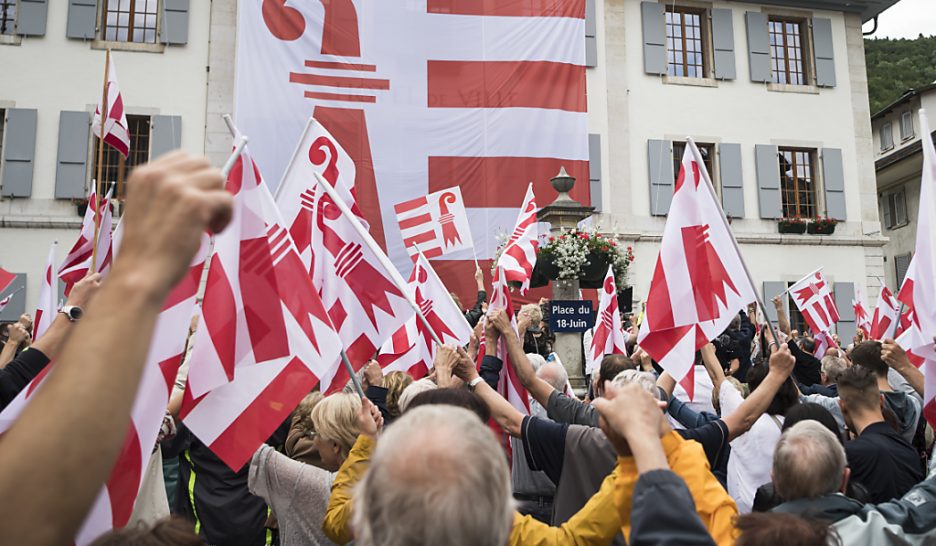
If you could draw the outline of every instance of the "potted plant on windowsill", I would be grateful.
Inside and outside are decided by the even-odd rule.
[[[89,200],[85,197],[83,198],[74,198],[70,201],[75,205],[78,216],[84,217],[88,206]]]
[[[828,235],[833,234],[838,221],[835,219],[827,217],[821,217],[817,216],[813,221],[808,224],[807,231],[809,234]]]
[[[803,219],[799,217],[793,217],[789,218],[784,218],[779,220],[778,225],[778,232],[782,234],[802,234],[806,232],[807,226],[807,222]]]

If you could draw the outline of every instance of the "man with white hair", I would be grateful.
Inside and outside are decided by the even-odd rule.
[[[503,452],[488,428],[472,412],[451,406],[422,406],[404,414],[380,439],[356,499],[354,526],[357,543],[363,546],[402,546],[416,544],[443,544],[451,546],[507,545],[513,521],[510,478]],[[470,464],[463,464],[465,453],[471,453]]]
[[[930,477],[917,485],[901,498],[878,504],[863,504],[842,494],[850,477],[844,449],[834,434],[816,421],[801,421],[785,431],[776,445],[773,464],[772,479],[776,493],[787,501],[771,510],[775,512],[790,513],[828,521],[839,536],[842,544],[871,546],[886,541],[891,544],[928,544],[936,530],[936,477],[931,473]]]

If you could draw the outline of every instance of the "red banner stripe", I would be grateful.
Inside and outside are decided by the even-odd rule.
[[[299,73],[294,72],[290,74],[290,83],[350,88],[389,90],[389,80],[385,79],[367,78],[361,78],[338,76],[327,76],[315,74]]]
[[[399,203],[394,206],[394,210],[397,214],[401,214],[427,205],[427,198],[425,196]]]
[[[376,103],[376,96],[370,95],[357,95],[319,92],[305,91],[304,94],[305,98],[313,99],[350,102],[372,103]]]
[[[399,221],[399,225],[401,230],[407,229],[430,223],[432,220],[430,213],[426,213],[416,217],[404,219]]]
[[[364,64],[358,64],[338,62],[329,61],[307,60],[304,63],[306,67],[313,68],[338,69],[345,70],[351,70],[372,72],[376,72],[376,65]]]
[[[523,202],[528,184],[532,179],[535,193],[541,206],[552,202],[557,193],[550,184],[550,179],[556,175],[562,166],[572,176],[577,179],[570,196],[584,205],[590,205],[589,161],[548,158],[520,157],[464,157],[430,156],[428,172],[429,194],[455,185],[459,185],[467,208],[518,208]]]
[[[427,0],[427,13],[487,16],[515,16],[538,17],[565,17],[585,19],[585,4],[584,0]]]
[[[548,61],[437,61],[429,60],[427,64],[428,78],[428,108],[495,108],[518,107],[553,109],[583,113],[587,111],[586,74],[584,66]]]

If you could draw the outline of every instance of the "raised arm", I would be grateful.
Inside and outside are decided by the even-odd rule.
[[[555,389],[545,381],[537,376],[531,364],[523,351],[523,347],[504,310],[498,310],[491,313],[489,319],[493,326],[497,329],[507,348],[511,364],[517,373],[522,384],[533,398],[545,408],[548,404],[550,396]],[[523,313],[518,319],[518,326],[521,331],[525,331],[530,319]]]
[[[20,346],[28,342],[30,335],[28,331],[18,322],[10,324],[8,328],[8,337],[6,342],[0,352],[0,368],[3,368],[13,360]]]
[[[474,364],[463,350],[459,349],[460,357],[455,370],[456,375],[469,385],[474,384],[473,390],[484,402],[488,407],[495,422],[505,431],[513,437],[520,437],[523,415],[498,393],[485,381],[475,381],[479,376]]]
[[[772,298],[778,319],[778,326],[779,330],[788,336],[792,336],[792,331],[790,323],[784,309],[783,302],[783,296],[779,295]]]
[[[713,386],[720,386],[722,382],[726,379],[722,366],[716,355],[716,351],[713,343],[709,343],[702,347],[701,352],[703,364],[712,382]]]
[[[909,358],[906,352],[897,342],[892,339],[885,339],[882,343],[882,359],[892,368],[907,380],[907,381],[921,397],[924,395],[924,376],[920,370],[910,362]]]
[[[783,345],[770,356],[768,374],[757,388],[732,412],[722,418],[728,428],[730,441],[747,432],[768,407],[781,386],[789,379],[795,364],[795,360],[787,346]]]
[[[211,168],[207,160],[177,152],[135,169],[127,183],[128,193],[122,248],[108,279],[64,343],[53,372],[0,442],[0,528],[3,538],[21,543],[56,545],[70,543],[113,467],[125,437],[133,404],[157,316],[170,289],[184,276],[206,230],[218,231],[224,228],[231,216],[231,195],[223,191],[223,180],[218,170]],[[75,431],[94,441],[74,442]],[[40,350],[57,354],[53,344]]]

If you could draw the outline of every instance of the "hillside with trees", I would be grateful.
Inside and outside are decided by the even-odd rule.
[[[881,39],[871,38],[865,40],[865,47],[871,115],[876,113],[898,98],[909,89],[919,87],[936,81],[936,36],[925,37],[921,34],[917,39]]]

